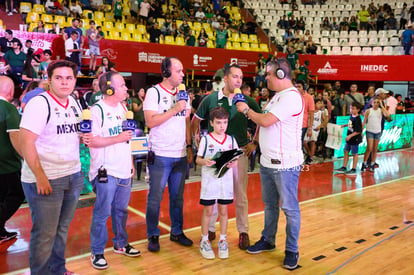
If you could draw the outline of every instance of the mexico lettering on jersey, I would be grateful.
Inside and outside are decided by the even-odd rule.
[[[79,144],[79,123],[81,119],[81,109],[79,105],[73,97],[69,96],[64,104],[59,101],[53,94],[48,91],[41,94],[35,97],[27,104],[23,114],[20,127],[29,130],[38,135],[35,145],[37,150],[42,167],[49,179],[54,179],[69,175],[80,171]],[[27,163],[24,163],[22,170],[22,180],[26,182],[35,182],[35,178]]]

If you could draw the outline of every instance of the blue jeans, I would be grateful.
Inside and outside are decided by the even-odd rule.
[[[99,183],[97,176],[92,183],[94,192],[96,193],[96,200],[94,206],[90,233],[91,239],[91,254],[104,254],[104,250],[108,239],[107,220],[111,216],[112,218],[112,229],[115,236],[112,240],[115,247],[120,248],[125,247],[128,243],[128,235],[126,231],[126,225],[128,214],[127,208],[130,199],[131,189],[131,178],[121,179],[108,175],[108,183]]]
[[[65,250],[69,225],[73,218],[80,194],[83,187],[83,175],[79,172],[71,175],[49,181],[53,192],[49,195],[38,195],[37,188],[35,183],[22,182],[24,192],[30,207],[33,226],[31,230],[29,263],[32,275],[63,274],[67,271],[65,267]]]
[[[265,205],[265,223],[262,235],[266,241],[275,245],[275,241],[279,216],[279,200],[281,203],[281,208],[285,214],[287,222],[286,229],[286,251],[297,252],[298,250],[298,241],[301,222],[301,218],[298,199],[298,180],[301,168],[301,166],[294,167],[289,169],[281,170],[269,168],[261,166],[260,169],[261,183],[262,199]]]
[[[171,234],[178,235],[183,232],[183,198],[187,161],[187,157],[175,158],[156,156],[152,165],[148,165],[150,177],[149,190],[147,201],[146,212],[147,233],[148,237],[156,236],[160,236],[160,230],[158,227],[160,208],[160,204],[162,200],[165,187],[168,181],[169,199],[169,210],[171,222]]]

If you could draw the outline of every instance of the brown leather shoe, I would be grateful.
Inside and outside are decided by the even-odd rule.
[[[216,232],[208,231],[208,238],[210,242],[216,239]]]
[[[249,237],[247,233],[244,232],[239,234],[239,248],[243,250],[246,250],[250,245]]]

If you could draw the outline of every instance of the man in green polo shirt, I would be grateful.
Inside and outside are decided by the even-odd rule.
[[[89,100],[88,102],[88,106],[91,106],[103,98],[102,92],[100,91],[99,86],[99,82],[98,78],[96,79],[94,79],[92,85],[93,90]]]
[[[304,65],[300,66],[299,69],[298,74],[297,72],[296,80],[302,80],[306,83],[308,83],[308,81],[312,81],[312,79],[309,75],[309,68],[308,68],[310,63],[309,60],[305,60]]]
[[[249,246],[248,225],[248,207],[247,190],[248,158],[252,152],[256,149],[257,142],[250,142],[247,135],[248,119],[245,115],[237,112],[237,109],[232,100],[235,88],[240,88],[242,84],[243,73],[239,65],[235,64],[231,65],[226,64],[224,67],[224,81],[225,85],[223,89],[217,92],[214,92],[207,96],[200,104],[193,118],[191,125],[192,133],[195,138],[197,147],[200,138],[199,133],[199,128],[201,120],[208,120],[211,110],[215,107],[220,106],[225,108],[230,115],[228,124],[227,133],[235,137],[238,145],[246,152],[238,161],[237,167],[233,169],[234,193],[236,213],[236,222],[239,233],[239,248],[245,250]],[[245,95],[246,102],[250,108],[256,112],[262,112],[255,100]],[[218,215],[216,215],[211,219],[209,234],[209,240],[215,239],[215,233],[214,225]],[[211,125],[209,125],[209,132],[213,131]]]
[[[8,77],[4,76],[0,76],[0,162],[0,243],[13,239],[17,236],[17,232],[10,232],[6,231],[5,226],[6,221],[18,210],[25,198],[20,179],[21,161],[21,153],[18,145],[20,117],[15,106],[9,103],[13,98],[14,90],[13,81]]]

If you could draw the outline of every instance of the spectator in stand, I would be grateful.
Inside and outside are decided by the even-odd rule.
[[[8,29],[6,29],[6,31],[4,33],[4,37],[1,37],[0,40],[0,55],[2,56],[8,51],[13,49],[13,42],[18,41],[21,43],[19,39],[15,38],[13,38],[13,34],[12,30]]]
[[[407,27],[407,29],[402,32],[401,37],[401,43],[404,49],[405,56],[406,55],[410,55],[410,51],[412,47],[414,39],[414,36],[413,25],[411,22]]]
[[[191,28],[186,19],[183,19],[183,23],[179,26],[179,31],[181,36],[185,38],[186,37],[190,35]]]
[[[306,135],[304,139],[304,146],[306,151],[308,155],[305,160],[305,164],[311,164],[313,161],[313,156],[315,155],[316,147],[316,142],[318,139],[319,134],[321,129],[325,126],[327,119],[325,115],[323,110],[324,108],[323,100],[319,99],[315,99],[314,104],[315,104],[315,108],[314,119],[312,126],[312,134],[310,137]]]
[[[309,137],[313,136],[312,135],[312,127],[314,119],[315,105],[313,97],[309,94],[307,93],[306,88],[306,83],[302,80],[297,80],[295,86],[301,94],[304,102],[303,119],[302,126],[302,130],[301,139],[303,144],[305,136],[306,135]]]
[[[104,38],[105,37],[105,33],[102,31],[102,27],[101,26],[97,26],[96,28],[98,32],[99,36],[101,36],[101,38]]]
[[[22,73],[24,64],[26,60],[26,55],[25,53],[21,51],[22,46],[21,42],[17,39],[13,39],[12,47],[13,49],[6,52],[4,56],[10,67],[9,66],[10,71],[9,74],[17,85],[21,85],[22,83]]]
[[[15,13],[18,13],[17,9],[19,5],[17,0],[5,0],[4,2],[5,4],[6,12],[8,16],[12,16],[14,12]]]
[[[105,11],[106,6],[105,8],[103,1],[104,0],[91,0],[90,2],[91,8],[92,10],[101,11]],[[90,18],[85,18],[88,19],[92,19]]]
[[[197,39],[199,48],[200,47],[207,47],[207,43],[209,39],[209,38],[203,27],[200,31],[198,38]]]
[[[358,31],[358,23],[355,16],[351,16],[351,18],[349,22],[349,29],[347,30],[352,31]]]
[[[296,29],[298,29],[304,31],[305,31],[305,28],[306,24],[304,19],[302,15],[300,18],[300,19],[297,20]]]
[[[25,41],[25,45],[23,47],[22,51],[26,54],[27,54],[29,49],[32,49],[32,40],[29,39]]]
[[[391,13],[389,17],[389,18],[386,19],[385,24],[385,29],[388,30],[397,30],[397,20],[395,18],[394,13]]]
[[[77,41],[78,36],[78,32],[77,32],[73,30],[71,33],[70,38],[65,41],[65,52],[66,60],[70,61],[76,64],[78,68],[78,76],[82,75],[81,74],[81,64],[79,61],[79,54],[80,56],[82,50],[79,45]]]
[[[132,98],[132,108],[134,115],[134,119],[137,123],[137,127],[142,130],[144,130],[145,126],[145,119],[143,109],[143,104],[145,97],[145,90],[144,88],[140,88],[136,96]]]
[[[97,78],[93,80],[92,85],[92,92],[85,95],[85,101],[88,102],[88,105],[91,106],[103,98],[102,92],[100,90],[99,83],[99,79]]]
[[[49,89],[48,82],[45,80],[42,80],[38,81],[32,81],[27,85],[25,90],[24,95],[21,100],[21,108],[23,112],[24,110],[26,105],[31,99],[40,94],[48,90]]]
[[[69,27],[64,30],[65,36],[64,35],[65,40],[69,39],[69,38],[72,34],[73,30],[74,31],[78,34],[76,39],[77,45],[77,50],[75,56],[78,56],[78,61],[74,63],[79,65],[78,66],[78,74],[81,75],[81,61],[84,38],[82,29],[78,26],[80,26],[80,19],[76,18],[73,18],[71,27]],[[65,49],[66,47],[66,41],[65,43]],[[67,52],[65,56],[68,56]]]
[[[211,21],[211,26],[215,31],[219,30],[221,24],[220,24],[219,20],[218,20],[216,15],[214,15]]]
[[[92,9],[91,5],[90,0],[79,0],[80,4],[83,9],[86,9],[90,10]]]
[[[359,19],[360,25],[359,23],[360,30],[367,30],[368,19],[370,15],[370,13],[366,10],[366,6],[365,5],[361,5],[361,10],[359,10],[357,15]]]
[[[149,37],[150,42],[153,43],[159,43],[161,37],[162,38],[163,38],[161,30],[159,28],[158,23],[154,23],[149,29],[148,31]]]
[[[349,25],[347,17],[344,17],[342,21],[340,23],[340,31],[348,31],[349,27]]]
[[[57,0],[47,0],[45,4],[45,8],[47,13],[50,14],[62,15],[63,13],[63,9],[59,1]]]
[[[376,23],[377,27],[377,31],[382,30],[384,30],[385,22],[385,18],[386,12],[385,14],[384,9],[382,5],[379,9],[379,11],[377,13],[377,19]]]
[[[25,89],[25,88],[30,81],[39,81],[41,80],[38,75],[36,70],[34,68],[32,62],[33,64],[33,58],[29,50],[29,54],[26,55],[26,60],[23,67],[22,72],[22,81],[23,85],[22,88]]]
[[[259,57],[259,58],[257,62],[256,68],[255,87],[255,88],[259,87],[261,82],[265,83],[265,74],[266,64],[262,54],[260,52]]]
[[[374,2],[371,2],[368,7],[368,11],[370,15],[374,14],[375,15],[378,9],[376,8]]]
[[[327,112],[327,119],[329,120],[331,119],[332,109],[333,109],[332,104],[330,100],[332,89],[331,85],[329,83],[329,87],[331,88],[325,89],[322,93],[322,98],[325,104]]]
[[[278,28],[283,29],[289,29],[289,22],[286,18],[286,15],[282,15],[284,16],[279,20],[277,24]]]
[[[72,0],[71,4],[69,9],[70,11],[71,16],[75,18],[81,18],[82,16],[82,9],[80,5],[75,1],[77,0]]]
[[[375,98],[375,86],[373,85],[369,85],[366,96],[364,98],[364,103],[365,103],[363,111],[364,112],[371,107],[372,107],[372,103],[374,98]]]
[[[195,15],[195,19],[200,22],[203,22],[205,20],[206,16],[204,12],[202,7],[199,7],[198,10]]]
[[[0,76],[3,75],[7,75],[9,70],[10,65],[9,67],[7,60],[6,60],[3,55],[0,55]]]
[[[336,117],[342,115],[343,103],[342,99],[341,98],[336,89],[333,89],[331,95],[331,101],[332,107],[331,118],[329,121],[329,122],[334,123],[336,123]]]
[[[293,14],[292,13],[289,17],[288,15],[289,28],[292,29],[296,29],[297,26],[296,25],[297,23]]]
[[[148,0],[144,0],[144,1],[140,3],[140,13],[139,11],[140,17],[140,24],[142,24],[146,25],[147,23],[149,11],[152,8],[150,3],[148,3]]]
[[[376,22],[377,20],[375,14],[371,14],[369,20],[368,18],[367,29],[368,32],[372,30],[376,30],[377,29]]]
[[[112,8],[114,12],[114,18],[115,22],[122,21],[122,4],[121,0],[114,0],[112,4]]]
[[[189,35],[185,37],[186,45],[189,46],[195,46],[196,40],[195,36],[194,35],[194,30],[190,30],[190,34]]]
[[[407,6],[406,2],[405,4],[404,2],[403,7],[400,14],[400,25],[399,29],[401,30],[406,28],[405,27],[408,21],[409,16]]]
[[[283,39],[284,39],[284,43],[287,44],[295,38],[294,34],[291,28],[287,29],[286,29]]]
[[[405,108],[404,104],[402,100],[402,95],[400,94],[396,94],[395,97],[396,98],[398,103],[397,102],[396,114],[400,114],[405,113]]]
[[[108,57],[104,56],[105,57],[102,57],[101,65],[98,69],[96,74],[97,76],[97,77],[101,74],[110,71],[117,72],[116,68],[115,70],[115,65],[114,63],[110,61]]]
[[[293,48],[291,47],[288,48],[288,53],[286,57],[291,67],[292,73],[292,79],[295,79],[295,76],[294,78],[297,69],[298,69],[300,64],[299,63],[299,55],[296,53],[295,53]]]
[[[269,90],[266,88],[262,88],[260,96],[256,98],[256,102],[257,102],[261,110],[264,110],[264,108],[269,101],[270,100],[269,95]]]
[[[358,92],[358,88],[357,84],[351,84],[350,89],[350,93],[346,94],[344,98],[344,101],[342,114],[343,116],[348,115],[350,115],[351,111],[350,109],[351,105],[352,102],[356,102],[360,104],[362,106],[360,109],[364,106],[364,98],[362,94]]]
[[[337,21],[336,22],[336,17],[332,17],[332,21],[330,26],[330,30],[335,31],[339,31],[340,29],[340,27]]]
[[[327,17],[325,17],[322,22],[321,24],[321,28],[324,30],[331,30],[331,25],[329,21],[329,18]]]
[[[40,20],[37,22],[37,26],[33,28],[32,32],[46,33],[45,32],[44,24],[42,20]]]
[[[296,76],[296,80],[302,80],[306,83],[307,83],[308,85],[309,81],[313,81],[313,80],[309,75],[309,68],[308,68],[310,63],[309,60],[305,60],[304,63],[304,65],[300,66]]]
[[[228,32],[227,31],[224,27],[224,24],[220,24],[219,30],[217,30],[216,35],[216,48],[224,48],[226,45],[227,40],[228,36]]]
[[[89,23],[90,27],[87,31],[90,58],[89,67],[89,76],[94,76],[96,71],[96,64],[97,56],[100,56],[100,41],[102,38],[95,27],[95,23],[92,19]]]
[[[317,46],[314,42],[311,35],[310,37],[309,35],[309,39],[306,43],[306,45],[305,50],[307,54],[316,54],[317,52]]]
[[[135,24],[138,23],[138,19],[139,5],[139,1],[135,0],[129,0],[129,4],[131,19],[131,23]]]

